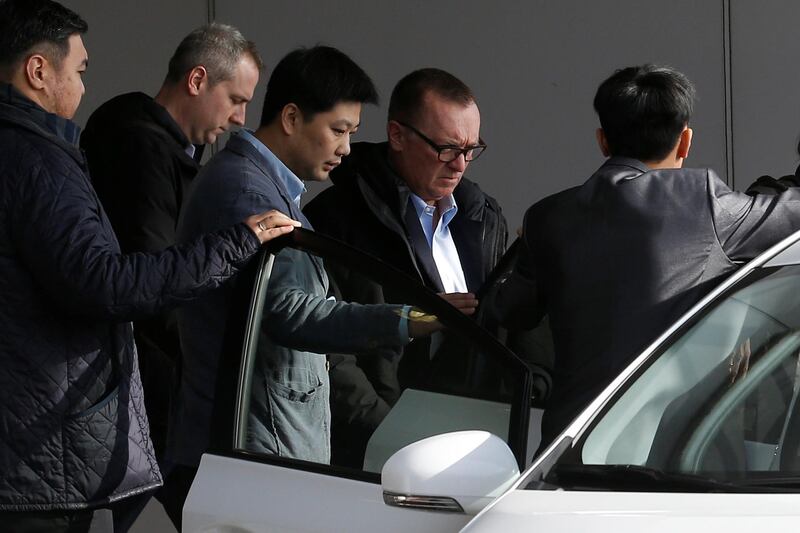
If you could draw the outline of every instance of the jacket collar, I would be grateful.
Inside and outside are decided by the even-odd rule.
[[[292,172],[276,157],[270,153],[274,157],[274,161],[269,160],[249,141],[238,134],[234,134],[230,138],[224,148],[248,159],[261,173],[274,183],[279,194],[287,205],[288,215],[302,223],[304,228],[313,229],[313,228],[298,206],[294,203],[293,199],[287,190],[284,182],[280,179],[276,173],[276,167],[280,166],[288,172]]]
[[[651,171],[652,169],[642,162],[636,159],[623,157],[618,157],[614,156],[609,158],[601,167],[614,166],[622,166],[629,167],[643,173]]]
[[[78,142],[80,135],[80,127],[72,121],[48,112],[26,97],[10,84],[0,83],[0,120],[7,122],[26,129],[56,143],[63,148],[74,158],[82,164],[83,158],[78,147]]]
[[[122,95],[114,100],[119,100],[121,107],[113,109],[112,115],[104,119],[119,122],[119,113],[131,113],[127,119],[135,121],[137,113],[141,117],[148,117],[168,134],[184,152],[189,159],[196,164],[200,163],[206,144],[193,145],[179,125],[168,111],[152,97],[144,93],[135,92]],[[193,155],[186,151],[190,145],[194,146]],[[137,106],[131,106],[131,102],[137,102]]]
[[[137,98],[141,99],[144,111],[150,115],[156,123],[163,127],[176,141],[181,147],[188,147],[190,143],[188,138],[175,120],[166,109],[153,98],[143,93],[132,93]]]

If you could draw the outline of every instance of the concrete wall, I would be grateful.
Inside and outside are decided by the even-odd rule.
[[[746,187],[753,178],[765,173],[775,175],[792,174],[798,163],[797,147],[800,128],[800,69],[797,64],[800,57],[800,39],[797,29],[800,24],[800,4],[793,0],[743,1],[731,2],[730,30],[731,42],[732,130],[732,149],[733,184],[739,188]]]

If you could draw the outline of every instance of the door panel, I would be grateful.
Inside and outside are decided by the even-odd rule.
[[[755,531],[789,531],[794,529],[798,519],[800,496],[793,494],[703,494],[681,493],[629,493],[594,491],[531,491],[515,490],[507,493],[486,513],[479,516],[465,528],[464,533],[557,533],[573,532],[656,533],[705,533],[709,532],[748,533]]]
[[[278,466],[207,454],[203,458],[199,472],[190,492],[184,510],[184,532],[211,531],[223,533],[270,532],[290,533],[365,532],[405,533],[410,531],[441,532],[456,532],[467,523],[469,517],[463,514],[430,512],[390,507],[384,504],[380,484],[342,478]]]

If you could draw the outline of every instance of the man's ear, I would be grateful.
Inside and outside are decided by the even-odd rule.
[[[186,86],[190,95],[197,96],[201,91],[204,84],[208,83],[208,73],[204,66],[198,65],[190,70],[186,77]]]
[[[298,125],[303,119],[302,113],[298,106],[292,102],[284,106],[280,113],[280,120],[281,130],[287,135],[292,135],[297,129]]]
[[[25,60],[25,68],[24,70],[27,83],[33,90],[42,90],[46,88],[48,74],[47,70],[50,65],[47,59],[40,54],[33,54]]]
[[[601,152],[604,157],[610,157],[610,152],[606,136],[602,128],[598,128],[596,131],[596,138]]]
[[[394,151],[402,151],[403,140],[405,132],[403,127],[395,120],[389,120],[387,124],[387,137],[390,147]]]
[[[691,147],[692,138],[693,134],[693,130],[687,126],[681,133],[679,138],[676,156],[681,159],[687,158]]]

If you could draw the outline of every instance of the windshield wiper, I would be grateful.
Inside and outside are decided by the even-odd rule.
[[[699,475],[678,473],[669,473],[661,470],[635,465],[585,465],[561,464],[555,466],[544,481],[554,484],[569,490],[597,490],[643,492],[732,492],[736,493],[775,492],[776,488],[767,486],[753,486],[717,480]]]

